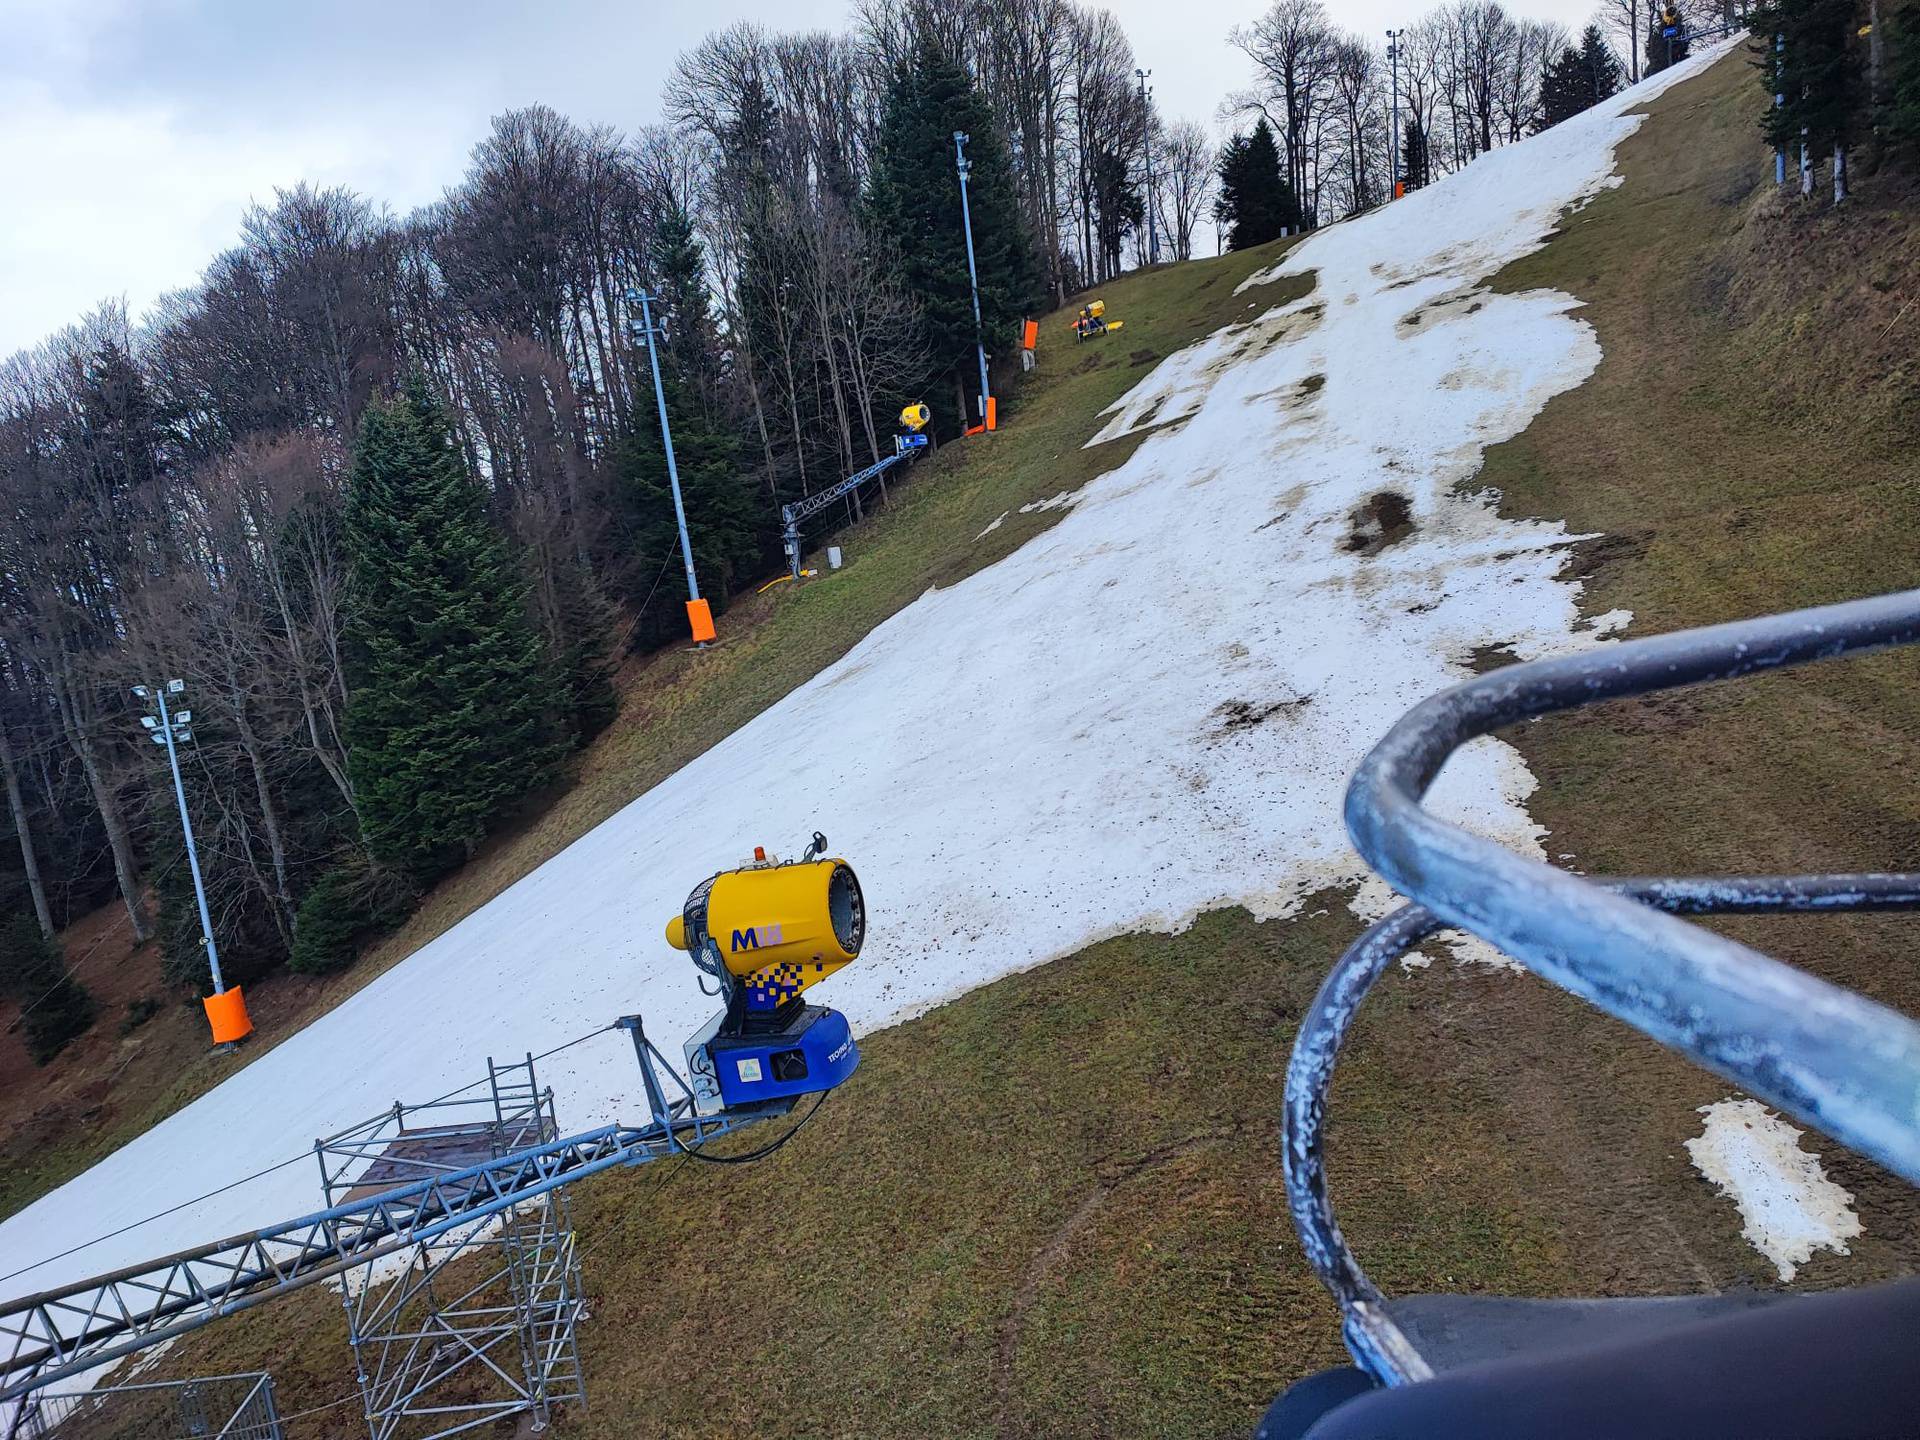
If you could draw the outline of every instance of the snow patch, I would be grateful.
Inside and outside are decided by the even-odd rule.
[[[1685,1143],[1695,1168],[1736,1204],[1743,1219],[1743,1236],[1776,1267],[1781,1282],[1789,1281],[1817,1249],[1849,1254],[1848,1241],[1862,1234],[1862,1225],[1851,1207],[1852,1194],[1826,1178],[1817,1156],[1800,1149],[1801,1131],[1756,1100],[1730,1098],[1699,1109],[1706,1118],[1701,1135]]]
[[[1259,313],[1167,358],[1114,408],[1101,439],[1149,430],[1124,463],[1080,489],[1025,508],[1067,510],[1055,525],[991,567],[923,597],[866,636],[846,656],[317,1021],[70,1183],[0,1225],[0,1252],[12,1267],[177,1204],[387,1108],[471,1082],[490,1055],[512,1060],[637,1011],[670,1052],[712,1012],[694,968],[661,937],[692,885],[763,844],[785,849],[819,827],[860,872],[873,928],[864,957],[813,993],[865,1033],[1114,934],[1184,928],[1201,912],[1238,903],[1263,919],[1294,914],[1316,891],[1347,890],[1364,916],[1394,903],[1346,843],[1340,799],[1360,756],[1411,705],[1464,677],[1463,658],[1493,645],[1525,658],[1600,642],[1579,624],[1580,584],[1562,576],[1568,533],[1558,524],[1501,518],[1487,499],[1457,493],[1489,447],[1522,431],[1550,398],[1589,377],[1601,351],[1571,296],[1488,293],[1484,281],[1536,247],[1559,213],[1608,182],[1614,146],[1639,123],[1622,112],[1698,66],[1695,61],[1388,207],[1305,240],[1273,273],[1316,276],[1315,294]],[[314,1209],[316,1173],[294,1165],[13,1279],[0,1295],[19,1295]],[[1489,737],[1463,748],[1440,775],[1427,803],[1450,820],[1534,856],[1544,836],[1522,807],[1534,783],[1516,750]],[[563,1125],[580,1129],[645,1113],[630,1043],[613,1032],[541,1062]],[[1388,490],[1405,502],[1410,529],[1377,555],[1346,548],[1354,510]]]
[[[1011,512],[1004,511],[976,535],[976,541],[983,539],[988,535],[999,529],[1005,520]]]

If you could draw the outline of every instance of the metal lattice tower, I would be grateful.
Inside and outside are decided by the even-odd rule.
[[[380,1339],[426,1342],[426,1330],[405,1331],[409,1317],[437,1328],[433,1346],[458,1343],[465,1310],[483,1308],[488,1290],[447,1291],[483,1272],[453,1262],[493,1255],[504,1283],[514,1347],[488,1346],[477,1363],[519,1396],[489,1413],[538,1410],[578,1390],[578,1362],[570,1341],[581,1303],[568,1212],[555,1192],[591,1175],[689,1151],[731,1131],[791,1112],[784,1097],[702,1115],[685,1083],[646,1036],[639,1015],[615,1022],[633,1043],[650,1118],[642,1124],[611,1124],[556,1139],[551,1097],[537,1088],[530,1060],[426,1105],[400,1106],[317,1145],[326,1193],[343,1198],[323,1210],[0,1304],[0,1407],[83,1372],[321,1282],[348,1285],[348,1317],[365,1316],[365,1343],[391,1364],[375,1371],[370,1424],[396,1405],[418,1411],[420,1383],[439,1384],[435,1372],[405,1370],[405,1348],[380,1347]],[[430,1272],[415,1292],[392,1286],[389,1276],[419,1262]],[[414,1374],[411,1388],[379,1388],[394,1374]]]
[[[361,1268],[346,1276],[341,1291],[371,1440],[429,1440],[525,1412],[544,1426],[555,1403],[586,1400],[575,1330],[584,1305],[570,1210],[563,1188],[554,1188],[496,1213],[489,1222],[442,1231],[419,1240],[395,1262]],[[315,1145],[328,1209],[423,1180],[450,1176],[491,1160],[553,1143],[559,1134],[551,1090],[540,1089],[531,1056],[515,1066],[490,1066],[486,1087],[415,1107],[401,1105]]]

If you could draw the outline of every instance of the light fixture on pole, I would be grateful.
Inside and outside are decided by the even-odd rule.
[[[688,531],[663,385],[656,341],[664,332],[652,323],[650,305],[652,297],[646,288],[626,292],[629,301],[637,300],[641,307],[640,343],[648,350],[679,541],[682,553],[688,592],[686,609],[692,636],[699,649],[716,638],[709,604],[700,595]]]
[[[992,399],[985,355],[975,256],[971,227],[968,188],[970,165],[964,150],[969,138],[967,132],[955,131],[956,165],[959,181],[975,330],[980,383],[979,418],[981,428],[993,429]]]
[[[168,708],[168,696],[178,697],[184,694],[184,682],[176,678],[155,686],[133,686],[133,695],[156,705],[158,714],[142,715],[141,722],[153,743],[165,746],[181,821],[186,851],[214,992],[203,1001],[218,1051],[227,1051],[253,1029],[240,987],[225,987],[181,774],[177,746],[192,741],[192,710]]]
[[[1153,164],[1153,133],[1151,113],[1151,91],[1145,82],[1153,72],[1149,69],[1137,69],[1141,108],[1146,164],[1148,240],[1148,264],[1158,263],[1157,222],[1155,204]]]
[[[1398,93],[1397,72],[1400,55],[1400,38],[1405,33],[1403,29],[1386,31],[1388,40],[1387,55],[1390,62],[1391,79],[1390,90],[1391,125],[1389,157],[1390,163],[1390,199],[1401,198],[1400,141],[1398,117]]]

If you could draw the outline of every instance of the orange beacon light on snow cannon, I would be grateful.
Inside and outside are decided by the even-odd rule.
[[[701,970],[715,979],[726,1008],[688,1042],[686,1053],[693,1092],[702,1109],[726,1108],[831,1089],[852,1073],[859,1056],[845,1017],[833,1010],[803,1003],[801,993],[857,958],[866,937],[866,912],[858,879],[845,860],[821,857],[827,842],[817,831],[801,862],[784,864],[759,858],[752,864],[714,875],[693,890],[682,909],[665,927],[667,943],[688,952]]]

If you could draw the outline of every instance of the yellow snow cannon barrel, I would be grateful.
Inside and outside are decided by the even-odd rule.
[[[906,406],[900,413],[900,424],[917,433],[923,429],[930,420],[930,409],[923,401]]]
[[[858,955],[865,939],[866,919],[862,893],[855,872],[843,859],[825,858],[797,863],[750,866],[720,873],[693,890],[682,913],[666,924],[666,941],[676,948],[701,954],[710,937],[731,976],[760,985],[773,984],[789,998],[844,967]]]

